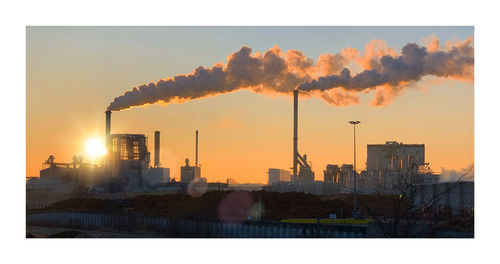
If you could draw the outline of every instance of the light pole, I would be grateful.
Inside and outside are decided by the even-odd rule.
[[[353,125],[354,131],[354,161],[353,165],[354,177],[354,197],[353,216],[356,217],[357,217],[356,201],[357,187],[356,180],[357,176],[356,167],[356,133],[355,126],[361,122],[359,121],[349,121],[348,123]]]

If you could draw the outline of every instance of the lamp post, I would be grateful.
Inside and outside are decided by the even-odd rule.
[[[356,198],[357,190],[356,177],[357,179],[356,164],[356,133],[355,126],[361,122],[359,121],[349,121],[348,123],[353,125],[354,131],[354,161],[353,165],[354,177],[354,199],[353,212],[353,216],[357,217]]]

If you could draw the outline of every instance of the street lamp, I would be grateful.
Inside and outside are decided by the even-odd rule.
[[[356,178],[357,173],[356,170],[356,133],[355,126],[361,122],[359,121],[349,121],[348,123],[353,125],[354,131],[354,161],[353,165],[354,175],[354,201],[353,212],[353,216],[357,217],[356,200],[357,189]]]

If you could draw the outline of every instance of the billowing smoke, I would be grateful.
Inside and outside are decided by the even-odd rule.
[[[447,182],[468,181],[474,181],[474,167],[473,165],[469,165],[468,167],[458,170],[448,170],[444,168],[441,169],[441,172],[439,180],[441,182]]]
[[[342,88],[347,91],[361,92],[364,91],[378,89],[374,100],[373,105],[383,105],[384,102],[399,94],[402,89],[406,87],[411,83],[421,80],[425,76],[431,76],[460,79],[461,80],[473,80],[474,53],[472,45],[472,39],[468,39],[462,43],[445,50],[428,51],[426,47],[421,47],[414,43],[409,43],[403,47],[400,56],[384,55],[378,61],[366,59],[366,69],[357,74],[352,75],[349,69],[345,68],[338,74],[323,76],[300,84],[298,90],[312,91],[316,90],[323,91],[335,88]]]
[[[467,80],[473,80],[474,57],[472,39],[467,40],[443,50],[430,51],[425,47],[411,43],[404,46],[400,56],[395,55],[395,50],[386,47],[383,41],[371,41],[365,48],[365,53],[361,57],[358,50],[348,47],[336,54],[325,53],[319,56],[316,63],[300,51],[290,50],[285,53],[276,46],[262,54],[257,52],[253,54],[251,48],[244,46],[239,51],[229,55],[226,64],[219,63],[210,68],[197,67],[192,74],[181,75],[138,86],[118,97],[108,106],[108,110],[117,111],[147,104],[180,102],[227,93],[243,89],[249,89],[257,93],[291,94],[293,89],[307,90],[309,95],[316,96],[333,105],[340,106],[359,103],[358,93],[377,89],[373,105],[381,105],[390,100],[409,84],[429,75]],[[360,66],[362,71],[354,76],[347,67],[351,62]]]
[[[274,93],[291,94],[292,90],[305,81],[310,80],[320,72],[325,72],[329,74],[336,73],[348,63],[349,59],[344,57],[340,54],[323,54],[320,60],[315,65],[312,59],[306,57],[301,51],[291,50],[285,54],[276,46],[262,54],[258,53],[253,54],[251,49],[245,46],[237,52],[233,53],[228,56],[226,65],[219,63],[210,68],[198,67],[192,74],[181,75],[136,87],[120,96],[115,98],[107,110],[117,111],[135,106],[158,103],[165,103],[190,100],[232,92],[241,89],[250,89],[258,93]]]

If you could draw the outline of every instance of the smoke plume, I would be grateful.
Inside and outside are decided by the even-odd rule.
[[[257,52],[253,54],[251,48],[244,46],[238,51],[229,55],[226,64],[218,63],[211,68],[199,67],[189,74],[177,76],[138,86],[118,97],[108,106],[108,110],[117,111],[147,104],[180,102],[228,93],[243,89],[249,89],[257,93],[291,94],[294,89],[303,90],[302,95],[316,96],[333,105],[340,106],[359,103],[358,93],[376,90],[373,106],[383,105],[389,102],[410,84],[427,75],[464,80],[473,80],[474,57],[472,39],[468,38],[464,42],[451,45],[442,50],[437,49],[438,41],[432,42],[432,51],[413,43],[409,43],[402,48],[401,55],[397,55],[394,49],[386,47],[384,41],[374,40],[366,45],[363,55],[354,48],[346,47],[340,53],[332,54],[326,53],[319,56],[316,63],[298,50],[290,50],[285,53],[277,46],[261,54]],[[353,75],[347,67],[351,62],[361,66],[362,72]]]
[[[441,182],[456,182],[460,180],[461,181],[474,181],[474,165],[472,164],[465,168],[458,170],[448,170],[444,168],[441,169],[441,172],[439,180]]]
[[[323,76],[300,84],[298,90],[311,91],[316,90],[323,91],[339,87],[343,88],[344,90],[358,92],[377,89],[373,105],[382,105],[387,101],[398,95],[401,91],[411,83],[421,80],[425,76],[432,76],[448,78],[453,78],[461,80],[473,80],[473,76],[474,56],[471,38],[463,42],[446,50],[428,51],[426,47],[421,47],[413,42],[403,46],[400,56],[384,55],[378,60],[364,58],[364,67],[368,68],[357,74],[352,75],[349,69],[345,68],[338,74]],[[374,52],[375,56],[380,53]]]

